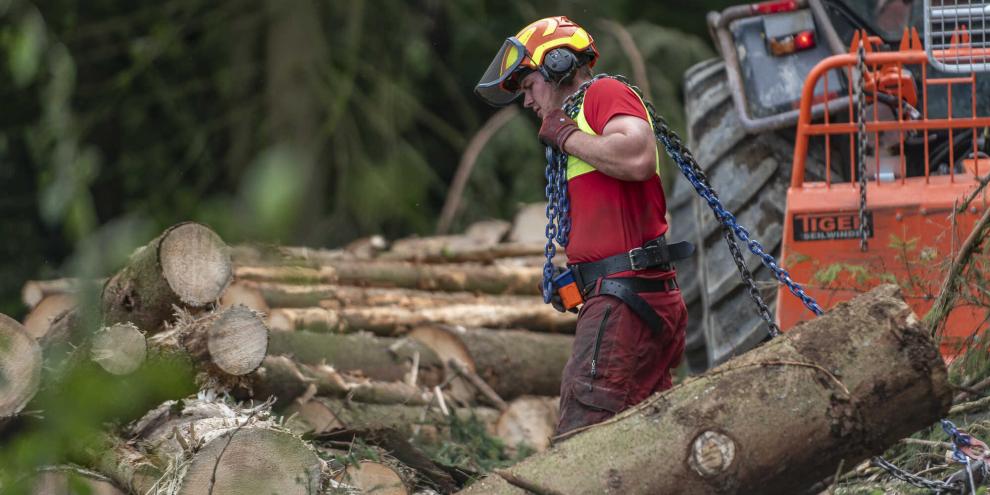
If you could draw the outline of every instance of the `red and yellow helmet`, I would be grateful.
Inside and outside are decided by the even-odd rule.
[[[533,71],[539,71],[549,80],[562,73],[561,68],[572,70],[579,65],[586,64],[590,67],[594,65],[598,57],[598,52],[590,34],[565,16],[558,16],[541,19],[530,24],[505,41],[476,87],[476,93],[487,102],[496,106],[506,106],[519,96],[519,81]],[[573,63],[567,61],[567,56],[563,64],[551,55],[552,63],[547,59],[547,55],[560,48],[567,48],[575,57]]]

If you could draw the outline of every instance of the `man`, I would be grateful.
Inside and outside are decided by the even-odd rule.
[[[592,78],[591,68],[599,56],[592,37],[582,28],[565,17],[550,17],[534,22],[506,41],[475,90],[490,104],[504,106],[523,95],[523,104],[543,120],[538,136],[546,144],[568,154],[566,171],[571,228],[566,257],[585,299],[579,313],[573,352],[563,373],[558,435],[605,420],[656,392],[672,387],[670,369],[678,364],[683,353],[687,312],[670,261],[691,254],[688,243],[667,245],[663,237],[667,230],[665,199],[659,177],[659,156],[653,129],[644,103],[628,86],[613,78],[595,79],[586,90],[575,120],[560,110],[564,100]],[[563,310],[558,297],[553,304]]]

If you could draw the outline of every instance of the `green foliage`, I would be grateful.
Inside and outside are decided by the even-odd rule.
[[[164,401],[194,393],[192,371],[186,362],[173,360],[151,359],[136,373],[123,377],[110,375],[88,361],[74,367],[61,378],[48,376],[45,386],[29,406],[41,416],[33,419],[27,419],[18,434],[7,440],[0,452],[0,487],[9,486],[13,478],[38,466],[75,462],[87,464],[98,451],[107,424],[122,424],[139,418],[150,409]]]
[[[534,450],[527,448],[520,449],[511,455],[501,440],[489,434],[484,423],[473,415],[463,419],[454,414],[441,426],[449,431],[449,437],[439,444],[427,443],[419,446],[436,462],[444,465],[465,468],[469,470],[484,473],[514,464],[532,454]]]

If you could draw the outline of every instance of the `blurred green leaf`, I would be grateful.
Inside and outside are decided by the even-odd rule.
[[[35,8],[28,8],[16,24],[16,28],[7,48],[8,54],[8,66],[14,82],[17,87],[24,87],[33,82],[42,63],[42,55],[45,48],[46,38],[46,26],[40,13]]]

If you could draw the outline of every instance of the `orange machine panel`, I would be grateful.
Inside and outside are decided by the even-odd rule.
[[[938,295],[943,278],[949,264],[975,222],[987,207],[986,197],[974,201],[970,209],[952,217],[953,204],[974,190],[977,184],[972,175],[957,174],[953,176],[918,177],[886,183],[870,182],[867,187],[867,213],[871,223],[867,251],[860,250],[859,229],[859,193],[855,184],[804,183],[803,187],[789,189],[781,258],[793,278],[826,309],[882,283],[896,282],[900,285],[907,300],[917,314],[923,317]],[[942,342],[943,355],[950,357],[956,353],[961,343],[984,324],[985,311],[963,305],[951,313]],[[784,331],[814,316],[800,301],[785,290],[779,290],[777,298],[778,322]]]

